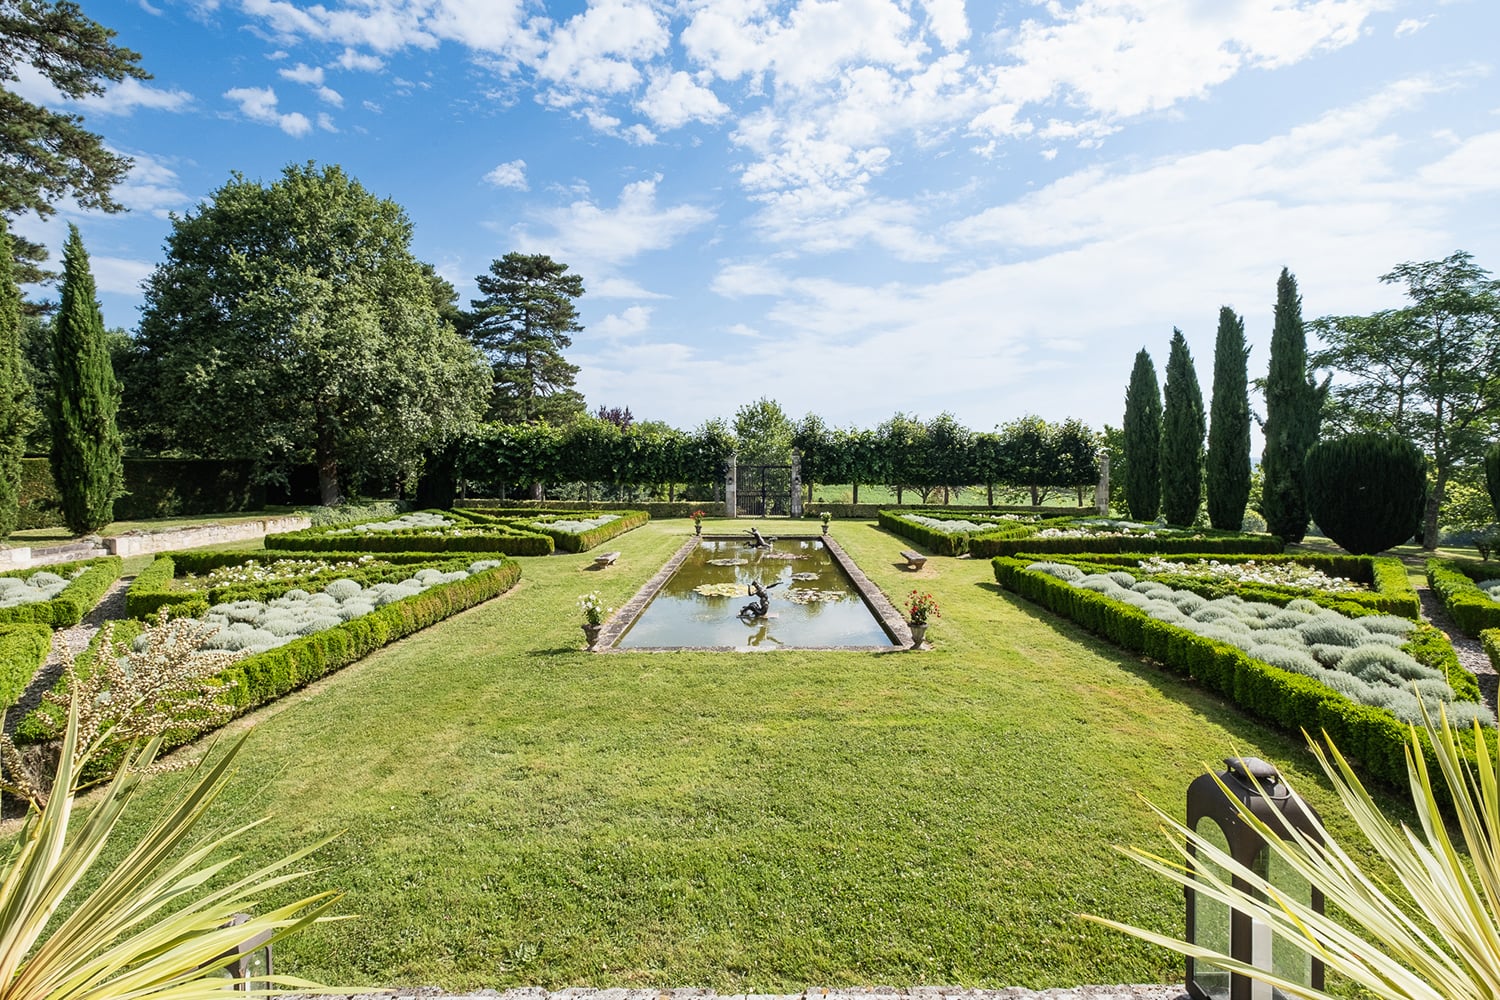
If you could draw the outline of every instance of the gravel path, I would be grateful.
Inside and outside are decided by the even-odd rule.
[[[5,734],[13,734],[21,719],[41,703],[45,692],[50,691],[65,668],[69,654],[75,656],[83,652],[105,621],[126,618],[126,592],[134,576],[118,579],[78,625],[54,631],[52,652],[16,703],[6,711],[3,724]]]
[[[1475,674],[1483,698],[1492,713],[1497,713],[1497,691],[1500,687],[1500,676],[1479,641],[1464,634],[1448,614],[1439,596],[1427,586],[1425,580],[1416,588],[1421,604],[1422,617],[1447,635],[1462,665]]]

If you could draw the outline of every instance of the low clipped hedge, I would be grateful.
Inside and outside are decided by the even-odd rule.
[[[504,510],[510,516],[531,516],[582,511],[596,513],[640,510],[648,513],[652,519],[689,518],[694,511],[703,511],[707,517],[726,517],[724,501],[592,501],[566,500],[533,501],[513,499],[472,498],[457,501],[464,510],[476,510],[488,513]]]
[[[975,542],[981,539],[1019,538],[1029,535],[1042,523],[997,524],[993,530],[981,532],[945,532],[911,519],[911,514],[928,517],[958,518],[968,516],[963,512],[947,510],[903,510],[881,509],[877,515],[879,525],[884,529],[914,542],[936,555],[957,556],[973,551]],[[985,509],[969,513],[980,514],[991,509]]]
[[[295,588],[316,590],[336,577],[324,574],[293,577],[264,582],[231,582],[196,591],[173,588],[173,580],[179,575],[207,573],[222,567],[241,564],[257,557],[252,552],[177,552],[160,554],[136,576],[126,594],[126,613],[132,618],[143,618],[169,607],[174,615],[201,615],[213,604],[246,599],[264,601]],[[404,552],[379,554],[380,566],[341,568],[336,576],[355,580],[365,586],[403,578],[414,569],[432,567],[447,571],[465,567],[476,559],[472,554],[444,558],[441,554]],[[373,553],[347,552],[315,552],[308,557],[337,561],[355,560]],[[270,553],[272,558],[289,557],[279,553]]]
[[[1415,620],[1420,618],[1420,599],[1411,585],[1404,565],[1396,557],[1380,557],[1307,553],[1292,555],[1255,555],[1247,557],[1263,563],[1295,563],[1372,587],[1371,592],[1311,592],[1303,588],[1256,584],[1244,584],[1180,574],[1154,573],[1148,577],[1179,589],[1192,591],[1210,600],[1230,594],[1238,595],[1248,601],[1259,601],[1283,606],[1298,597],[1309,597],[1321,605],[1351,615],[1375,613],[1393,614]],[[1107,572],[1118,569],[1136,569],[1145,557],[1138,553],[1072,556],[1029,551],[1017,554],[1019,559],[1035,556],[1035,560],[1054,560],[1079,566],[1089,572]],[[1223,558],[1219,554],[1185,553],[1174,556],[1177,561],[1202,562]]]
[[[970,540],[969,553],[976,558],[1013,557],[1023,552],[1050,555],[1076,553],[1205,554],[1212,556],[1277,554],[1283,551],[1283,543],[1276,536],[1210,532],[1206,530],[1200,537],[1156,538],[1137,536],[1110,536],[1094,538],[1050,538],[1016,537],[982,536]],[[1026,526],[1034,530],[1046,525]]]
[[[510,590],[522,575],[520,565],[508,559],[502,565],[454,582],[436,585],[416,595],[393,602],[363,616],[275,648],[240,659],[217,676],[225,685],[223,696],[239,715],[275,700],[307,684],[362,659],[382,647]],[[36,712],[31,713],[17,730],[17,740],[48,740],[55,730]],[[197,730],[186,728],[166,733],[163,744],[169,747],[181,745],[200,735]],[[116,638],[123,641],[129,633],[117,633]]]
[[[49,655],[53,636],[51,628],[44,624],[28,623],[17,623],[0,626],[0,712],[16,703]]]
[[[1500,672],[1500,628],[1486,629],[1480,632],[1479,637],[1483,647],[1492,665]]]
[[[564,511],[505,508],[486,510],[455,508],[451,513],[461,516],[474,523],[503,525],[515,530],[545,534],[553,540],[556,549],[573,553],[586,551],[617,536],[646,524],[652,515],[644,510],[599,511],[581,510]],[[581,532],[571,532],[550,527],[547,523],[536,523],[538,518],[586,519],[601,513],[619,513],[619,517],[598,527]]]
[[[534,531],[523,531],[501,522],[483,526],[485,534],[458,536],[424,534],[418,529],[390,531],[364,534],[342,533],[347,526],[308,529],[296,532],[268,534],[264,541],[266,549],[306,552],[322,552],[337,551],[366,553],[381,552],[495,553],[514,556],[549,555],[555,550],[555,543],[550,536]],[[454,518],[462,522],[473,523],[472,519]],[[441,511],[444,516],[451,516],[451,512]]]
[[[0,624],[33,623],[56,628],[77,625],[86,613],[94,607],[123,571],[123,560],[116,555],[97,559],[19,571],[11,571],[0,575],[24,578],[44,570],[64,576],[80,568],[85,570],[53,599],[0,609]]]
[[[1408,780],[1405,752],[1411,729],[1386,710],[1356,703],[1307,676],[1286,671],[1253,658],[1236,647],[1197,635],[1155,619],[1143,611],[1086,589],[1073,587],[1047,574],[1026,569],[1027,561],[1001,557],[993,559],[995,578],[1001,586],[1068,619],[1135,654],[1142,655],[1188,677],[1261,720],[1289,732],[1324,733],[1348,757],[1359,760],[1366,774],[1401,788]],[[1472,737],[1465,732],[1466,746],[1472,746]]]
[[[1484,630],[1500,628],[1500,605],[1477,586],[1475,581],[1500,576],[1500,570],[1474,561],[1429,559],[1426,564],[1426,575],[1429,585],[1439,596],[1448,612],[1463,632],[1470,636],[1479,636]]]

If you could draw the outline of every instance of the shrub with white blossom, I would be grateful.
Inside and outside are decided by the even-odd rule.
[[[1188,563],[1153,557],[1142,560],[1139,564],[1140,572],[1146,575],[1168,574],[1219,580],[1239,584],[1266,585],[1332,592],[1360,591],[1368,588],[1342,577],[1330,576],[1315,568],[1292,562],[1263,562],[1251,560],[1235,563],[1222,563],[1216,560]]]

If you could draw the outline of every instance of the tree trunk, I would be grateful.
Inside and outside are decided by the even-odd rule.
[[[1037,486],[1033,485],[1030,488],[1031,506],[1035,508],[1040,506],[1040,498]]]
[[[855,481],[852,485],[852,504],[858,504],[858,494],[859,484]]]
[[[949,503],[949,487],[946,486],[942,487],[943,495],[943,505],[946,507]]]
[[[901,486],[897,486],[897,504],[898,506],[902,505],[903,499],[903,489]]]
[[[541,501],[545,499],[545,491],[543,482],[533,482],[530,487],[530,499]]]
[[[338,462],[335,452],[334,431],[325,423],[319,430],[316,448],[316,460],[318,472],[320,503],[324,506],[335,506],[341,502]]]
[[[1448,477],[1448,468],[1439,466],[1435,480],[1435,484],[1429,495],[1423,517],[1421,543],[1424,551],[1434,551],[1438,544],[1438,527],[1439,511],[1443,498]]]
[[[990,508],[994,506],[994,483],[986,484],[987,490],[987,504]]]

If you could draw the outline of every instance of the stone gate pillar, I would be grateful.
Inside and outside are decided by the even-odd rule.
[[[729,518],[737,518],[737,456],[732,455],[728,459],[724,486],[725,508],[725,516]]]
[[[791,485],[789,513],[790,517],[795,518],[801,517],[803,512],[801,466],[801,456],[800,451],[794,449],[791,454],[790,481]]]
[[[1101,516],[1106,516],[1109,512],[1110,478],[1110,463],[1108,451],[1100,451],[1099,458],[1100,478],[1096,489],[1095,504],[1097,513]]]

